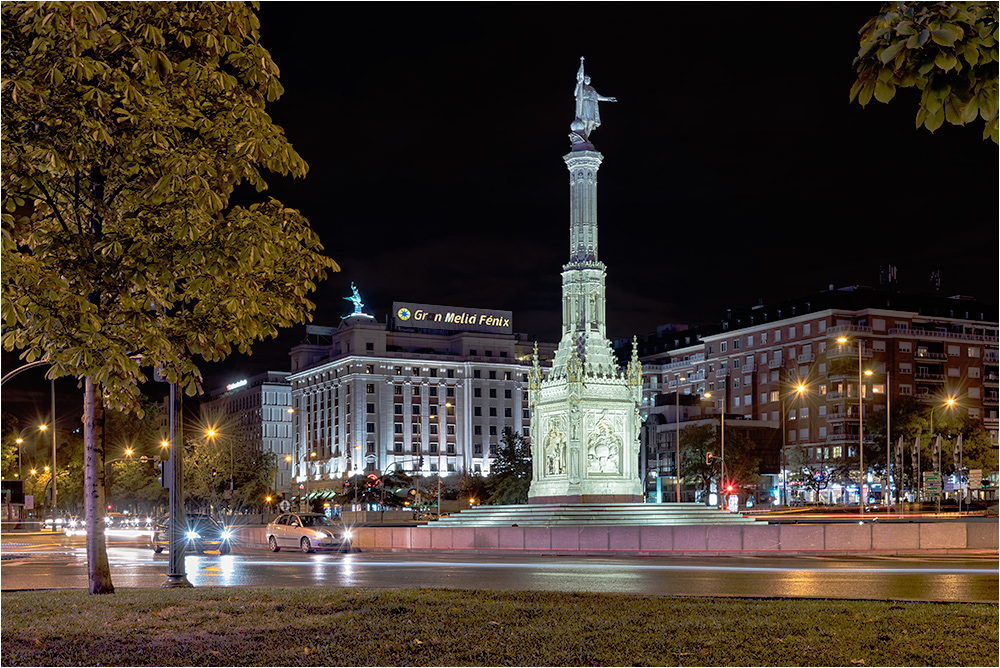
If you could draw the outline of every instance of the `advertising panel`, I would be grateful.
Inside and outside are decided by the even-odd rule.
[[[512,334],[512,311],[507,311],[422,304],[407,302],[393,302],[394,324],[398,327],[445,330],[480,332],[495,334]]]

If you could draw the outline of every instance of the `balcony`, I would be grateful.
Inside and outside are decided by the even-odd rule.
[[[715,371],[715,378],[726,378],[729,374],[729,368],[721,368]]]
[[[799,354],[797,358],[797,363],[802,364],[813,363],[815,360],[815,355],[812,353]]]
[[[834,337],[835,338],[842,334],[844,335],[861,334],[872,334],[873,331],[871,327],[848,325],[837,325],[828,328],[826,333]]]
[[[917,372],[913,377],[918,382],[922,382],[945,383],[945,374],[929,373],[926,372],[922,373]]]
[[[935,338],[976,342],[996,343],[998,339],[996,335],[990,336],[930,330],[898,328],[889,328],[888,334],[917,339]]]
[[[918,350],[914,357],[920,360],[933,360],[946,361],[948,356],[944,353],[933,352],[919,349]]]
[[[1000,363],[1000,353],[993,351],[987,351],[983,359],[985,363],[992,364],[996,364]]]
[[[785,360],[781,358],[773,359],[768,362],[768,369],[776,369],[784,367]]]
[[[827,360],[842,357],[857,357],[857,347],[849,344],[838,345],[827,347],[826,354]],[[862,348],[861,355],[863,359],[870,359],[874,353],[869,345]]]
[[[1000,384],[1000,377],[996,374],[991,373],[984,376],[983,381],[985,385],[995,385]]]

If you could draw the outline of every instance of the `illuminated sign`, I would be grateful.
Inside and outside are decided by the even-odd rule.
[[[243,379],[227,385],[226,387],[227,391],[230,391],[247,385],[247,379]]]
[[[512,334],[512,312],[410,303],[394,302],[393,307],[394,322],[397,326],[428,329],[471,331],[507,334]]]

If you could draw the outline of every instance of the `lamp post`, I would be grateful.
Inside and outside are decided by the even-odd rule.
[[[722,507],[726,507],[725,498],[725,435],[724,424],[725,402],[725,397],[721,397],[721,404],[720,422],[721,444],[720,469],[720,484],[719,491],[722,502]],[[703,396],[706,398],[713,398],[710,391]]]
[[[955,405],[956,401],[954,397],[948,396],[940,406],[932,406],[930,410],[930,416],[931,438],[934,439],[934,413],[935,409],[951,408]],[[940,480],[942,454],[939,448],[937,455],[937,461],[939,478]],[[937,508],[937,512],[940,512],[940,500],[943,492],[939,490],[936,506]],[[935,444],[932,448],[936,447],[936,441]]]
[[[680,430],[679,426],[680,420],[679,405],[680,383],[686,381],[686,376],[680,376],[677,380],[677,385],[675,395],[676,404],[675,417],[676,438],[675,449],[675,461],[676,467],[675,471],[676,499],[677,504],[681,502],[680,475],[681,475],[680,462]]]
[[[859,431],[859,500],[860,514],[863,520],[865,511],[864,496],[864,491],[865,475],[863,453],[863,381],[862,354],[864,342],[858,338],[858,375]],[[842,336],[837,339],[838,343],[843,344],[848,341],[847,337]]]
[[[885,499],[887,509],[891,509],[889,491],[890,469],[891,455],[890,451],[891,443],[891,416],[890,412],[891,392],[891,371],[886,369],[886,388],[885,392],[886,398],[886,421],[887,425],[886,440],[886,470],[884,487],[883,492]],[[865,376],[871,377],[874,372],[870,369],[864,371]]]
[[[785,393],[782,393],[781,402],[781,420],[782,442],[781,462],[782,482],[782,504],[788,506],[787,487],[786,450],[787,444],[786,413]],[[805,385],[800,381],[794,388],[797,395],[802,395],[806,389]]]

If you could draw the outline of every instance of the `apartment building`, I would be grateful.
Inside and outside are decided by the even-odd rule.
[[[678,391],[684,394],[710,395],[717,411],[783,428],[783,448],[803,447],[815,461],[858,463],[861,416],[886,409],[887,404],[900,397],[913,397],[935,407],[952,397],[957,408],[982,421],[995,444],[998,431],[998,330],[995,308],[965,297],[910,296],[857,287],[826,291],[803,300],[728,315],[720,332],[703,335],[697,344],[643,356],[643,410],[655,406],[658,395]]]

